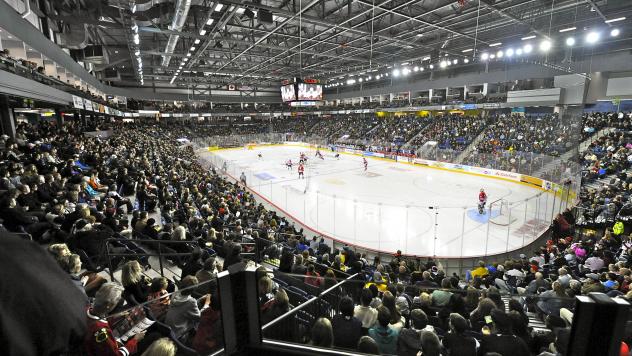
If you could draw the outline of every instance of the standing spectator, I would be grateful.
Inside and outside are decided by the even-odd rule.
[[[353,300],[347,296],[341,299],[339,306],[340,313],[335,316],[332,321],[334,340],[334,345],[337,347],[352,349],[356,347],[359,340],[362,335],[362,322],[358,318],[354,317],[354,307]]]
[[[378,323],[368,330],[368,335],[375,340],[381,353],[384,354],[395,354],[397,351],[397,343],[399,332],[389,327],[391,319],[391,314],[388,308],[382,305],[383,306],[378,307]]]

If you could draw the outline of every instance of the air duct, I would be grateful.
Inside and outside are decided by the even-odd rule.
[[[170,30],[179,32],[181,31],[186,21],[187,16],[191,5],[191,0],[177,0],[175,11]],[[168,67],[172,54],[175,48],[180,35],[174,34],[170,35],[169,39],[164,51],[167,55],[163,56],[162,67]]]

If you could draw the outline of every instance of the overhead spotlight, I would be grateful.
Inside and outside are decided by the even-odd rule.
[[[598,41],[600,37],[599,33],[592,31],[587,34],[585,39],[587,43],[592,44],[594,44]]]
[[[496,58],[495,54],[491,54],[490,56],[489,54],[489,58],[492,59]]]
[[[620,30],[616,28],[614,29],[612,29],[610,33],[611,37],[616,37],[620,34]]]
[[[140,56],[140,50],[136,50],[134,54],[136,55],[134,56]]]
[[[458,64],[458,59],[454,59],[453,62],[454,65]]]
[[[199,44],[200,43],[200,39],[195,39],[194,44]]]
[[[373,78],[369,75],[366,80],[370,80]]]
[[[570,38],[567,38],[565,42],[567,46],[574,46],[576,42],[576,40],[572,37],[568,37]]]
[[[206,25],[211,26],[214,21],[214,19],[213,18],[209,18],[206,23]]]
[[[430,64],[429,67],[430,69],[434,69],[434,65],[432,64]]]
[[[196,47],[194,46],[193,45],[190,49],[190,51],[195,51]]]
[[[190,59],[186,57],[182,59],[184,60],[182,61],[186,62]]]
[[[346,84],[348,85],[352,85],[356,83],[355,79],[350,79],[348,80],[347,80]]]
[[[133,38],[134,42],[134,43],[138,45],[140,41],[139,36],[138,34],[135,34]]]
[[[190,51],[188,54],[187,52],[187,57],[190,57],[191,55]]]
[[[206,34],[206,30],[204,29],[202,29],[199,31],[199,35],[204,36]]]
[[[501,50],[497,52],[496,55],[498,58],[502,58],[504,56],[504,52]]]
[[[541,42],[539,46],[540,51],[544,52],[548,52],[551,48],[552,47],[552,43],[548,40],[545,40]]]
[[[481,54],[481,60],[483,60],[484,61],[489,59],[489,54],[486,52],[485,52]]]
[[[523,48],[523,52],[526,54],[530,53],[531,51],[532,53],[533,48],[531,44],[526,44]]]
[[[416,65],[413,69],[414,73],[415,72],[419,71],[419,67],[417,66]]]
[[[447,63],[445,60],[440,62],[440,67],[443,68],[447,67]]]
[[[221,11],[224,6],[223,4],[219,3],[218,3],[215,8],[214,10],[217,11]]]
[[[410,73],[410,69],[406,68],[405,67],[402,71],[402,75],[405,76],[409,75]]]
[[[424,67],[419,67],[419,71],[422,72],[424,71]]]
[[[358,82],[362,83],[363,82],[363,78],[359,78],[358,81]]]
[[[514,50],[511,48],[510,48],[505,51],[505,55],[508,57],[512,57],[514,54]]]
[[[399,69],[394,69],[392,73],[394,77],[398,77],[400,74],[400,73]]]
[[[519,56],[523,54],[523,50],[520,48],[519,48],[515,51],[516,55],[517,55]]]
[[[465,58],[464,61],[465,64],[469,63],[469,59],[467,58]]]

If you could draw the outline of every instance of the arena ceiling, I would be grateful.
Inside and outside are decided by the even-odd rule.
[[[344,73],[385,67],[413,61],[434,60],[447,55],[453,58],[472,58],[499,43],[515,43],[526,37],[548,38],[557,37],[560,29],[623,26],[632,19],[632,5],[629,0],[304,0],[256,0],[250,1],[214,0],[102,0],[97,2],[86,0],[48,0],[43,13],[61,33],[58,42],[64,47],[83,51],[93,45],[102,46],[103,55],[90,57],[86,56],[86,60],[97,58],[94,68],[101,78],[119,86],[152,85],[158,87],[207,85],[219,87],[229,84],[252,87],[278,87],[280,80],[296,77],[312,77],[326,80]],[[605,23],[606,19],[628,18],[618,23]]]

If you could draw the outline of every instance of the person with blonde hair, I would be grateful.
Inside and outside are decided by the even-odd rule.
[[[149,292],[149,286],[151,282],[147,277],[142,274],[142,268],[139,262],[135,260],[129,261],[123,265],[121,279],[122,285],[124,286],[126,294],[133,296],[137,303],[146,303]]]
[[[311,333],[311,340],[310,344],[316,346],[330,348],[333,346],[333,330],[332,325],[329,319],[320,317],[322,318],[317,319],[312,328]]]
[[[141,356],[175,356],[177,351],[177,347],[176,347],[175,343],[168,338],[166,336],[155,341],[143,352]]]

